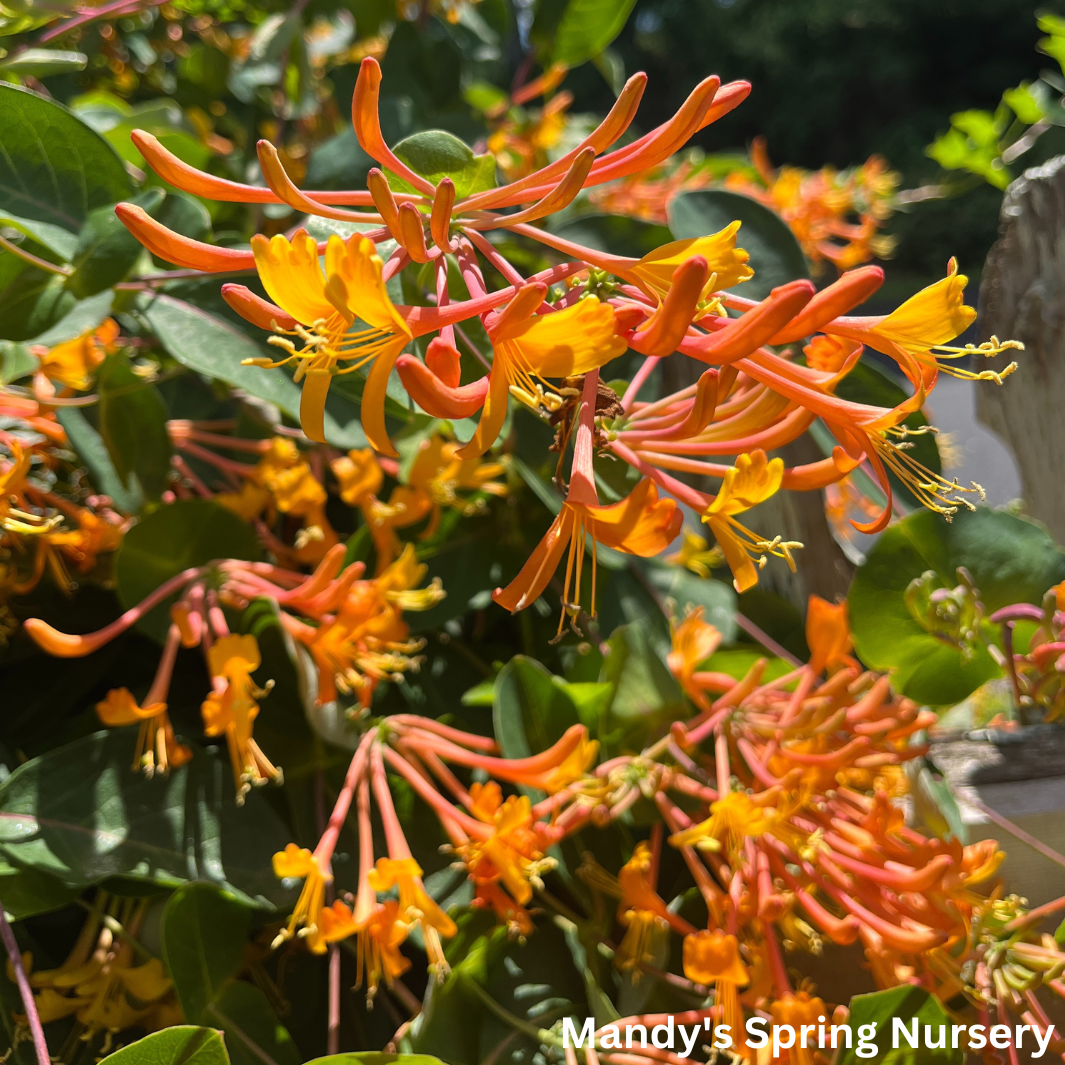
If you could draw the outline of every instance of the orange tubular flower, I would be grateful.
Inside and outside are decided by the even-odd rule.
[[[363,398],[362,421],[367,437],[379,452],[395,455],[384,427],[385,390],[394,362],[413,333],[392,304],[385,287],[381,261],[371,240],[356,233],[346,241],[335,235],[326,244],[324,275],[318,260],[317,243],[301,229],[290,241],[280,234],[269,240],[257,235],[252,244],[256,267],[269,296],[298,323],[293,330],[282,330],[269,341],[287,352],[287,357],[277,361],[252,360],[255,364],[271,367],[297,362],[296,380],[305,380],[301,403],[301,423],[309,438],[323,442],[325,400],[333,375],[355,372],[370,364]],[[351,334],[356,318],[368,326]],[[288,336],[297,337],[300,348]]]
[[[562,598],[563,614],[559,624],[560,633],[566,615],[575,616],[580,610],[581,580],[585,551],[590,547],[592,558],[591,616],[595,616],[596,570],[596,544],[602,544],[615,550],[643,557],[651,557],[660,553],[675,539],[683,522],[683,514],[672,499],[660,499],[655,483],[644,477],[624,500],[612,505],[584,504],[570,499],[563,504],[558,516],[519,573],[506,588],[495,589],[492,600],[513,613],[526,608],[544,592],[567,549],[569,553]]]
[[[739,455],[735,466],[726,471],[720,491],[703,515],[703,520],[711,529],[734,576],[736,589],[742,593],[757,584],[757,571],[752,556],[753,552],[765,553],[756,558],[760,567],[766,564],[766,553],[784,558],[793,571],[795,567],[791,554],[794,549],[803,547],[801,543],[784,541],[778,536],[768,541],[752,532],[736,520],[736,516],[771,497],[780,487],[784,472],[783,459],[768,460],[764,450]]]
[[[250,635],[228,635],[217,641],[208,652],[208,662],[215,686],[201,706],[206,735],[225,736],[237,787],[237,802],[242,805],[245,793],[253,786],[260,786],[270,780],[282,783],[282,771],[270,763],[252,737],[253,723],[260,710],[256,700],[267,694],[270,689],[259,689],[250,678],[262,662],[256,639]]]
[[[827,668],[853,664],[854,660],[850,655],[853,645],[848,623],[848,610],[846,601],[834,604],[812,594],[808,602],[806,626],[807,643],[811,651],[810,668],[812,672],[820,674]]]
[[[680,623],[674,622],[672,626],[672,649],[667,658],[667,665],[684,690],[695,703],[706,710],[708,704],[702,692],[692,681],[697,667],[716,651],[723,638],[718,629],[704,620],[704,609],[700,606],[690,611]]]
[[[747,986],[750,981],[748,972],[740,957],[738,940],[735,935],[729,935],[718,929],[707,929],[685,936],[683,943],[683,970],[689,980],[716,989],[715,1004],[722,1024],[728,1025],[741,1051],[745,1047],[743,1014],[739,998],[739,989]]]
[[[97,704],[97,713],[104,726],[113,727],[135,724],[140,725],[133,763],[133,769],[143,768],[147,776],[151,776],[156,769],[165,774],[171,768],[178,768],[191,759],[192,753],[189,748],[177,741],[167,713],[167,704],[161,701],[141,708],[127,688],[112,689],[103,701]]]
[[[505,419],[510,394],[532,408],[560,409],[563,400],[553,391],[544,387],[547,378],[567,378],[596,369],[623,353],[627,344],[617,333],[613,307],[592,297],[552,314],[534,314],[546,295],[546,285],[527,285],[487,328],[495,353],[482,415],[474,436],[457,454],[464,460],[482,456],[497,438]]]

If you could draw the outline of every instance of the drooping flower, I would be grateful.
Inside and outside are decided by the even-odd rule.
[[[750,256],[744,249],[735,247],[741,223],[735,220],[718,233],[702,237],[684,239],[665,244],[646,255],[626,270],[625,274],[655,299],[662,299],[670,289],[676,269],[683,263],[697,256],[706,260],[708,276],[699,298],[703,301],[713,292],[732,288],[754,276],[754,272],[747,264]]]
[[[519,573],[506,588],[496,589],[492,600],[514,613],[531,604],[544,592],[565,552],[569,552],[562,596],[563,612],[559,627],[560,632],[566,616],[576,616],[580,609],[581,585],[585,552],[590,547],[592,554],[590,613],[595,617],[596,579],[597,566],[595,550],[597,544],[642,557],[651,557],[661,552],[677,536],[683,521],[683,514],[672,499],[660,499],[654,481],[644,477],[626,498],[615,504],[597,505],[568,500],[562,506],[558,515]]]
[[[492,834],[486,841],[472,840],[459,849],[475,884],[499,882],[519,905],[524,906],[533,898],[533,883],[542,871],[553,866],[553,860],[544,858],[532,827],[531,803],[527,796],[508,796],[504,801],[498,784],[491,781],[484,785],[475,782],[470,790],[473,814],[480,820],[493,826]]]
[[[287,924],[276,937],[273,944],[275,948],[295,935],[306,938],[309,948],[316,953],[323,953],[327,948],[326,933],[329,927],[323,927],[322,920],[326,886],[333,879],[331,871],[323,866],[317,857],[309,850],[289,842],[284,851],[275,853],[272,862],[274,874],[280,879],[303,879],[304,883],[299,897]]]
[[[165,773],[171,768],[178,768],[192,758],[191,749],[176,740],[165,702],[157,702],[140,708],[129,689],[122,688],[109,691],[105,699],[97,704],[96,709],[101,722],[109,727],[139,724],[138,738],[133,760],[133,769],[143,769],[148,777],[156,770]]]
[[[784,470],[783,460],[779,458],[769,460],[763,450],[738,455],[735,465],[725,473],[720,491],[704,512],[702,520],[710,527],[732,571],[737,591],[744,592],[755,586],[759,580],[755,560],[764,567],[767,553],[784,558],[794,572],[792,550],[803,546],[796,542],[784,541],[779,535],[769,542],[735,520],[737,515],[770,498],[781,486]]]
[[[949,342],[965,332],[976,319],[976,310],[964,303],[964,294],[969,278],[958,273],[958,262],[951,257],[946,277],[921,290],[885,316],[841,318],[823,326],[826,333],[856,340],[894,358],[914,384],[928,380],[927,375],[942,371],[956,377],[974,380],[992,380],[999,384],[1018,367],[1014,361],[1000,371],[970,371],[952,364],[953,360],[993,356],[1010,349],[1023,350],[1023,343],[1011,340],[1000,342],[995,338],[979,345],[950,346]]]
[[[747,986],[750,980],[747,968],[741,959],[738,938],[719,929],[706,929],[685,936],[683,943],[683,969],[686,977],[695,983],[715,988],[715,1001],[721,1023],[729,1026],[737,1046],[742,1048],[745,1044],[743,1014],[739,998],[739,989]]]
[[[258,699],[263,697],[270,689],[259,689],[250,676],[261,664],[261,656],[254,635],[226,635],[213,644],[207,656],[214,687],[201,706],[206,735],[225,736],[237,787],[237,801],[242,804],[244,796],[252,786],[261,786],[269,780],[281,783],[282,772],[267,759],[252,736],[253,724],[259,712]]]
[[[704,619],[704,607],[697,607],[689,611],[681,622],[672,622],[672,649],[667,656],[667,665],[684,690],[695,703],[705,708],[706,704],[705,695],[692,680],[698,666],[716,651],[722,640],[722,633]]]
[[[43,348],[39,354],[39,373],[51,381],[78,391],[86,391],[91,385],[92,377],[107,355],[114,347],[119,334],[118,323],[108,317],[99,327],[89,330],[77,337],[50,348]]]

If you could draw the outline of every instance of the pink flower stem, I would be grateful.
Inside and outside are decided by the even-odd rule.
[[[12,929],[0,902],[0,933],[12,967],[26,1014],[36,1053],[37,1065],[51,1065],[49,1052],[32,990],[23,965],[21,955]]]
[[[647,357],[637,371],[622,398],[622,406],[625,412],[629,413],[636,399],[638,393],[661,360],[657,357]]]
[[[154,679],[144,701],[145,706],[166,702],[178,650],[181,645],[181,632],[178,626],[172,623],[169,628],[163,652],[158,665]]]

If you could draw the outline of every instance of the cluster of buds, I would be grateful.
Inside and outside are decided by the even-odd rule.
[[[1065,717],[1065,584],[1050,588],[1044,596],[1041,606],[1018,604],[1005,607],[992,614],[989,621],[1001,628],[1002,650],[992,649],[1001,662],[1012,683],[1014,703],[1022,724],[1028,724],[1036,713],[1041,712],[1045,722],[1056,722]],[[1014,642],[1014,632],[1017,622],[1035,623],[1037,627],[1029,638],[1027,654],[1016,653]]]
[[[301,424],[308,438],[324,442],[324,403],[335,375],[364,373],[360,418],[370,446],[380,457],[398,457],[385,425],[385,393],[394,369],[412,401],[430,416],[455,422],[481,413],[471,438],[454,452],[462,463],[481,458],[499,439],[512,398],[556,426],[564,510],[523,571],[495,600],[514,611],[538,597],[569,547],[562,619],[580,616],[583,546],[597,541],[633,554],[657,554],[680,530],[676,501],[695,507],[711,527],[740,587],[750,587],[766,554],[792,559],[793,544],[746,530],[735,516],[779,489],[823,489],[862,464],[889,501],[861,531],[881,530],[891,517],[889,471],[899,476],[926,505],[948,517],[975,492],[930,472],[912,458],[902,422],[933,390],[940,370],[1001,381],[1001,375],[952,368],[949,360],[996,353],[1017,344],[993,342],[978,348],[948,346],[976,317],[962,301],[966,279],[955,270],[887,315],[861,317],[849,313],[880,287],[884,276],[877,266],[853,269],[819,292],[806,279],[783,284],[759,302],[738,294],[751,272],[734,223],[717,234],[670,243],[637,260],[575,244],[539,224],[584,191],[653,171],[698,131],[742,102],[750,86],[707,78],[668,122],[610,152],[634,120],[647,78],[630,77],[608,117],[569,152],[505,186],[460,194],[449,176],[431,182],[396,155],[382,137],[378,111],[382,72],[374,58],[362,62],[353,100],[353,127],[364,150],[381,165],[369,172],[366,190],[323,192],[298,189],[267,140],[257,146],[264,186],[237,184],[188,167],[146,132],[133,133],[140,152],[163,180],[195,195],[233,202],[283,204],[302,214],[363,226],[354,236],[317,242],[304,230],[253,239],[251,250],[211,246],[172,232],[131,203],[118,206],[120,219],[153,253],[184,268],[212,272],[256,271],[269,300],[234,282],[221,290],[232,309],[267,331],[279,357],[249,360],[263,367],[291,366],[302,385]],[[896,360],[914,391],[893,409],[842,400],[833,393],[868,345]],[[822,461],[787,469],[763,454],[796,439],[819,417],[839,445]],[[643,477],[631,496],[612,506],[601,504],[591,466],[597,450],[622,461]],[[696,384],[648,403],[639,397],[658,363],[671,354],[706,366]],[[490,232],[536,243],[555,264],[525,277],[485,234]],[[411,264],[430,285],[427,306],[394,305],[386,283]],[[621,397],[599,380],[599,369],[629,349],[645,357]],[[491,342],[491,363],[461,327],[476,318]],[[460,341],[489,371],[464,383]],[[721,479],[720,493],[696,492],[677,473]],[[406,351],[416,338],[431,336],[423,357]],[[563,464],[571,440],[574,446],[568,481]],[[715,456],[741,456],[734,464],[714,463]],[[385,259],[377,251],[385,241],[396,245]]]
[[[402,611],[428,609],[444,595],[438,584],[419,590],[426,568],[417,562],[411,545],[375,579],[364,579],[365,565],[357,561],[344,566],[345,546],[337,544],[328,551],[310,576],[269,563],[223,560],[183,571],[103,629],[84,635],[63,634],[37,617],[26,620],[24,629],[44,650],[59,657],[81,657],[100,649],[173,595],[178,599],[170,608],[171,621],[155,677],[140,704],[127,688],[112,690],[96,709],[105,726],[140,725],[133,766],[149,774],[182,765],[191,757],[191,750],[176,739],[167,711],[167,698],[179,649],[200,647],[213,684],[201,707],[206,736],[226,737],[239,803],[251,787],[282,779],[281,770],[273,765],[253,738],[253,724],[272,682],[259,686],[251,677],[263,664],[255,636],[231,632],[224,607],[242,611],[256,598],[273,602],[283,631],[309,654],[318,672],[317,703],[335,701],[338,691],[354,695],[365,709],[379,682],[417,667],[421,641],[411,639]]]

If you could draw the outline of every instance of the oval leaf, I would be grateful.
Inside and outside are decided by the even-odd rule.
[[[189,1025],[178,1025],[163,1029],[135,1042],[104,1058],[101,1065],[105,1062],[109,1065],[229,1065],[229,1058],[220,1032],[214,1029]]]
[[[105,139],[64,107],[31,91],[0,83],[0,141],[5,149],[0,155],[0,209],[28,218],[58,225],[76,233],[93,209],[128,198],[132,191],[131,182],[118,155]]]
[[[194,883],[181,888],[170,897],[164,910],[160,930],[164,959],[186,1018],[193,1021],[203,1020],[208,1006],[218,995],[222,987],[241,967],[246,939],[252,924],[252,910],[246,905],[212,884]]]
[[[491,154],[477,155],[459,138],[443,130],[430,130],[409,136],[394,147],[394,153],[402,162],[434,184],[449,176],[455,185],[457,198],[461,199],[474,193],[495,187],[496,160]],[[415,191],[405,182],[394,177],[389,183],[402,191]]]
[[[195,751],[193,760],[166,776],[147,777],[130,769],[135,740],[135,729],[99,732],[54,749],[19,766],[0,786],[0,853],[12,863],[52,875],[71,887],[82,888],[116,875],[174,888],[193,880],[207,880],[225,887],[254,906],[271,909],[287,906],[292,896],[273,875],[269,859],[288,842],[289,832],[258,789],[251,791],[244,807],[236,807],[229,758],[213,749]]]

